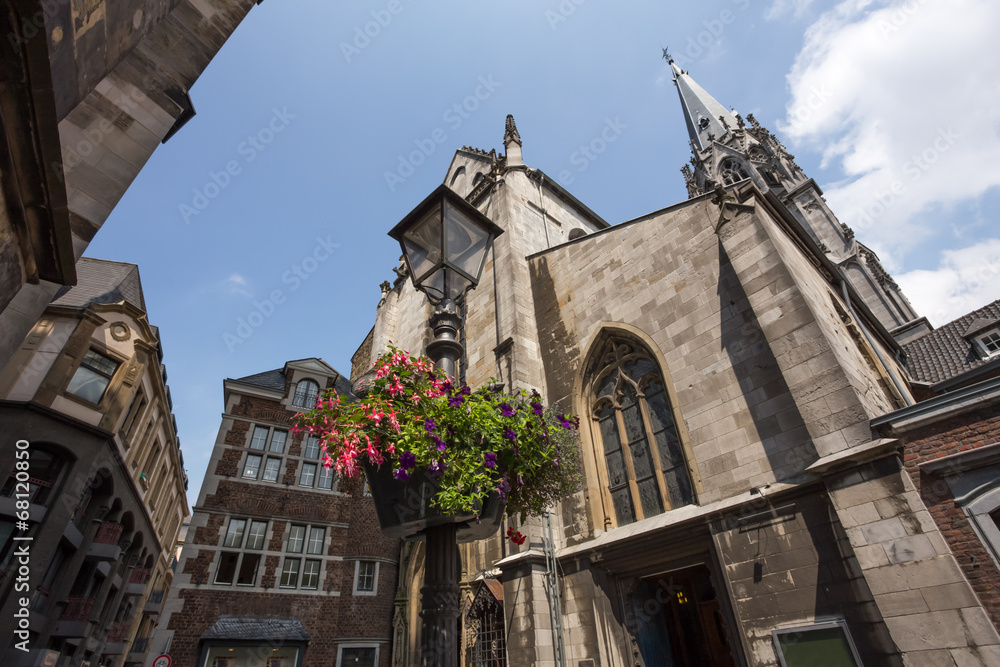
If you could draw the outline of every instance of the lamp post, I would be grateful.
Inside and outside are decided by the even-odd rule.
[[[427,355],[450,377],[454,377],[456,363],[464,351],[458,335],[461,324],[457,306],[467,291],[477,286],[492,242],[503,230],[446,185],[441,185],[388,233],[400,243],[407,266],[415,287],[426,295],[435,308],[428,322],[435,336],[427,348]],[[421,638],[421,664],[425,667],[458,667],[458,639],[460,559],[457,544],[457,523],[447,523],[426,528],[425,580],[421,592],[423,628]]]

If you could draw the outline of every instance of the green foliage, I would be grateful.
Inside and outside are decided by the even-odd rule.
[[[424,469],[439,483],[439,492],[432,501],[446,514],[468,513],[490,493],[500,493],[506,500],[508,514],[540,514],[579,488],[582,479],[577,431],[579,419],[542,406],[539,394],[520,390],[510,395],[484,387],[476,390],[452,384],[427,358],[413,357],[393,346],[374,364],[375,379],[362,389],[363,398],[356,402],[331,390],[320,396],[314,409],[297,416],[297,428],[323,441],[324,463],[348,478],[359,474],[361,463],[367,459],[374,466],[389,465],[400,482],[408,479],[414,470]]]

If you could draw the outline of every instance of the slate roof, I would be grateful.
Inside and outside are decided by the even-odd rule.
[[[235,381],[244,384],[255,386],[274,391],[284,391],[285,385],[285,377],[284,368],[280,368],[235,379]],[[351,380],[338,372],[334,387],[339,394],[350,395],[352,391]]]
[[[202,635],[202,639],[240,640],[249,641],[263,640],[296,642],[303,641],[309,641],[310,637],[299,620],[294,618],[242,617],[236,616],[220,616],[214,625]]]
[[[238,378],[234,381],[244,384],[252,385],[271,390],[280,391],[284,390],[285,383],[283,369],[277,369],[260,373],[240,378]]]
[[[951,322],[913,341],[902,345],[907,357],[907,368],[915,380],[932,383],[942,382],[982,366],[990,361],[983,358],[971,340],[964,337],[978,332],[993,323],[1000,322],[1000,299]]]
[[[52,301],[53,305],[76,307],[85,307],[91,303],[106,304],[126,302],[146,312],[138,268],[135,264],[83,257],[76,263],[77,285],[60,287]]]

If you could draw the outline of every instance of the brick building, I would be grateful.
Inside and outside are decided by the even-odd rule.
[[[314,405],[317,392],[334,386],[340,393],[350,393],[349,381],[320,359],[305,359],[286,363],[283,368],[224,382],[225,409],[221,426],[164,611],[164,622],[152,641],[156,651],[169,652],[175,665],[190,667],[237,667],[264,665],[269,667],[389,665],[392,609],[396,583],[399,543],[381,536],[371,499],[360,483],[340,480],[320,463],[319,440],[290,432],[294,414]]]
[[[549,401],[580,415],[585,488],[550,514],[517,527],[529,537],[520,547],[497,537],[462,546],[463,659],[467,665],[815,665],[820,654],[836,665],[1000,664],[1000,639],[971,557],[903,459],[904,441],[885,428],[923,409],[915,400],[935,393],[903,364],[907,353],[934,335],[875,257],[829,209],[820,190],[768,129],[725,108],[671,61],[692,145],[692,163],[683,168],[690,199],[612,227],[542,171],[523,164],[520,132],[508,116],[502,152],[458,149],[443,181],[505,230],[496,240],[477,289],[466,294],[462,375],[474,388],[497,378],[509,388],[536,389]],[[425,349],[431,307],[399,266],[395,283],[384,283],[372,330],[351,361],[357,378],[390,341],[412,351]],[[393,665],[419,664],[421,544],[404,546],[394,618]],[[993,427],[990,399],[977,395],[965,426],[983,432]],[[987,346],[996,344],[986,323],[966,333]]]
[[[910,373],[928,397],[916,405],[873,420],[873,427],[883,436],[896,438],[902,445],[907,470],[935,522],[956,556],[962,571],[995,625],[1000,628],[1000,300],[962,317],[905,345]],[[915,604],[934,605],[938,600],[913,598]]]
[[[105,666],[142,665],[164,596],[173,576],[174,546],[187,511],[187,484],[158,331],[148,320],[137,266],[82,257],[77,267],[78,285],[61,289],[16,353],[13,362],[0,377],[0,431],[6,436],[0,447],[0,606],[0,636],[4,636],[3,665],[61,667],[85,664]],[[18,562],[13,553],[25,531],[15,525],[17,501],[28,500],[30,515],[30,615],[28,653],[14,648],[15,613],[21,596],[14,588]],[[14,456],[18,439],[27,441],[28,483],[19,486]]]

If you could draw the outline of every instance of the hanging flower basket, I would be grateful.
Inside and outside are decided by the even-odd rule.
[[[384,533],[396,537],[414,536],[429,526],[460,522],[460,540],[480,539],[494,533],[503,514],[539,514],[579,488],[581,479],[577,432],[578,418],[542,406],[538,393],[505,394],[494,388],[473,389],[453,383],[425,357],[413,357],[392,346],[374,363],[371,378],[363,380],[355,391],[361,398],[339,395],[332,389],[318,398],[314,409],[296,416],[296,428],[321,439],[325,465],[348,477],[366,473]]]

